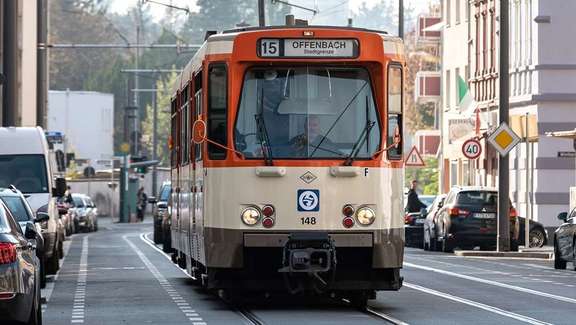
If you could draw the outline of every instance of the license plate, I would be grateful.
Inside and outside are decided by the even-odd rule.
[[[416,219],[415,222],[415,224],[424,224],[425,220],[426,219]]]
[[[497,216],[496,215],[495,213],[475,213],[474,216],[475,218],[482,219],[493,219]]]

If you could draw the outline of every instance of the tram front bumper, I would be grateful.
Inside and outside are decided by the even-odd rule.
[[[289,239],[291,232],[253,232],[242,230],[215,228],[204,228],[204,234],[206,253],[206,268],[231,268],[240,269],[245,267],[247,262],[247,255],[250,251],[259,250],[274,250],[281,253],[276,256],[282,257],[282,251]],[[401,268],[403,263],[404,245],[404,228],[393,228],[368,231],[346,232],[329,232],[328,236],[333,241],[338,259],[339,252],[350,252],[363,251],[369,254],[370,268]],[[321,232],[308,232],[312,233],[323,233]]]

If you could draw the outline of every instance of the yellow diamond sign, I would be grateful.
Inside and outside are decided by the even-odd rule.
[[[502,123],[496,130],[492,132],[490,136],[488,137],[488,141],[502,156],[506,156],[509,152],[512,149],[520,142],[520,138],[506,123]]]

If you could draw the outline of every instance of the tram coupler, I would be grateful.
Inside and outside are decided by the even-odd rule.
[[[310,273],[329,272],[336,264],[336,252],[334,242],[327,233],[315,232],[300,232],[290,234],[289,238],[284,247],[283,254],[283,267],[278,270],[278,272],[287,273]]]

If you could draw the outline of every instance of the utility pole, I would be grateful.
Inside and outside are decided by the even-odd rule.
[[[138,135],[139,129],[139,119],[140,115],[139,108],[139,92],[133,92],[133,105],[136,109],[134,121],[134,139],[133,137],[134,145],[134,151],[132,154],[135,156],[139,156],[139,150],[138,145],[139,139]],[[139,68],[139,62],[140,50],[139,46],[140,42],[141,22],[141,18],[142,2],[138,1],[137,9],[136,26],[136,46],[135,69],[138,70]],[[134,88],[137,89],[139,88],[139,75],[134,73]]]
[[[500,51],[499,74],[499,123],[508,123],[509,117],[509,13],[508,0],[500,0]],[[498,228],[497,245],[498,251],[510,251],[509,193],[509,159],[508,155],[500,155],[498,169],[499,182],[498,209]]]
[[[403,39],[404,37],[404,0],[399,0],[399,23],[398,36]]]
[[[48,48],[37,47],[37,86],[36,117],[37,125],[44,127],[46,127],[47,98],[48,90]],[[48,0],[37,0],[37,44],[43,44],[47,43],[48,31]]]
[[[153,90],[152,94],[153,108],[153,136],[152,143],[153,141],[152,160],[154,161],[158,160],[157,144],[158,130],[158,115],[157,96],[157,92]],[[157,195],[157,167],[155,164],[152,168],[152,192],[154,197],[158,196]]]
[[[265,0],[258,0],[258,4],[259,20],[259,26],[262,27],[266,26],[265,17]]]
[[[17,22],[18,12],[18,1],[4,1],[3,16],[0,23],[2,23],[4,35],[3,40],[3,63],[4,69],[3,73],[5,77],[3,85],[2,100],[2,126],[16,126],[17,120],[17,113],[19,108],[18,97],[18,40],[17,36],[18,26]]]

